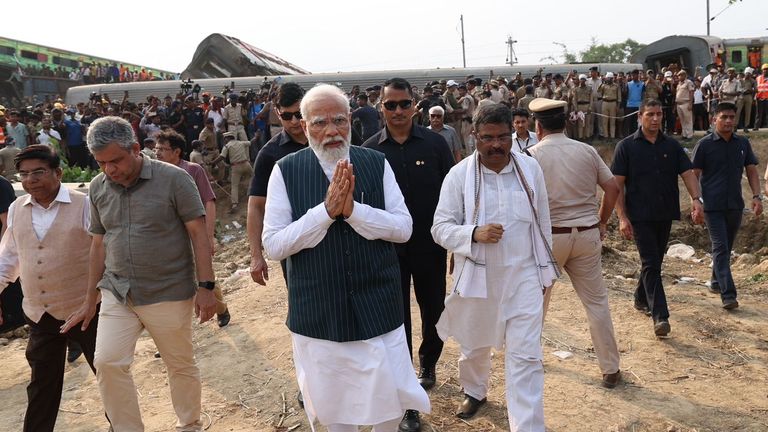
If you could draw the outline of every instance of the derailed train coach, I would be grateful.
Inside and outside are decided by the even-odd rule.
[[[640,63],[646,68],[658,70],[674,62],[691,73],[698,70],[705,74],[707,69],[716,66],[732,67],[740,72],[749,67],[759,71],[761,65],[768,62],[768,36],[749,38],[725,39],[714,36],[674,35],[663,38],[648,45],[634,54],[631,58],[632,63]]]
[[[600,72],[628,72],[643,65],[632,63],[585,63],[583,64],[564,64],[524,65],[469,68],[446,68],[327,73],[307,74],[251,76],[247,77],[191,79],[186,85],[199,85],[197,94],[208,92],[212,95],[219,95],[226,89],[239,93],[251,90],[257,92],[267,90],[274,84],[294,82],[308,89],[319,83],[333,84],[348,92],[355,84],[362,89],[375,85],[382,85],[388,78],[398,77],[406,79],[413,85],[421,89],[426,83],[436,80],[455,80],[462,83],[470,74],[485,81],[500,76],[511,79],[519,72],[525,77],[530,77],[538,73],[559,73],[565,76],[570,72],[587,73],[591,67],[597,67]],[[143,102],[151,95],[162,98],[167,95],[174,97],[178,94],[190,92],[180,90],[185,81],[157,81],[155,82],[140,82],[79,86],[68,89],[65,101],[70,104],[81,102],[87,102],[92,94],[109,95],[111,100],[121,100],[126,90],[131,102]]]

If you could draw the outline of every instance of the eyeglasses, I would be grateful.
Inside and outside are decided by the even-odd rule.
[[[34,179],[38,179],[46,175],[50,172],[50,170],[40,168],[42,169],[38,169],[31,171],[20,171],[18,172],[19,176],[22,180],[29,178]]]
[[[494,136],[488,135],[483,135],[477,136],[478,140],[484,143],[492,143],[497,141],[503,144],[511,143],[513,136],[505,134],[505,135]]]
[[[413,102],[410,98],[405,100],[395,101],[389,101],[382,104],[386,110],[391,111],[395,111],[398,106],[403,110],[407,109],[411,107]]]
[[[281,112],[279,115],[282,120],[287,121],[291,121],[294,116],[297,120],[302,120],[302,115],[300,111],[295,111],[297,112]]]
[[[312,120],[309,123],[309,128],[315,132],[324,131],[331,123],[338,129],[343,129],[348,127],[349,121],[347,117],[343,115],[339,115],[331,119],[325,119],[321,118]]]

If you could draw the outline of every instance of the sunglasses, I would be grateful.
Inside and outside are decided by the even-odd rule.
[[[285,121],[290,121],[295,116],[297,120],[301,120],[302,116],[300,111],[295,111],[297,112],[281,112],[279,115],[281,119]]]
[[[407,109],[411,107],[413,102],[410,98],[405,100],[395,101],[389,101],[382,104],[386,110],[391,111],[395,111],[398,106],[402,109]]]

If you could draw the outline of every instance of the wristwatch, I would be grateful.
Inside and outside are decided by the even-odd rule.
[[[752,199],[754,200],[758,200],[762,201],[762,195],[758,194],[754,195],[753,195]]]
[[[202,281],[198,282],[198,288],[203,288],[208,290],[213,291],[215,287],[215,282],[211,281]]]
[[[699,201],[703,206],[704,202],[703,197],[699,196],[692,199]]]

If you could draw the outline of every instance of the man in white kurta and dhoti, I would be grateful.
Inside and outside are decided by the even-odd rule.
[[[445,179],[434,219],[432,234],[437,243],[454,253],[453,292],[446,298],[445,309],[437,326],[438,331],[443,340],[452,337],[460,344],[459,379],[466,395],[456,415],[463,419],[471,418],[486,401],[491,363],[491,348],[505,351],[506,377],[506,398],[511,431],[544,431],[542,350],[540,341],[542,326],[543,288],[552,284],[559,273],[551,254],[551,232],[547,196],[542,170],[533,158],[511,151],[512,116],[510,110],[500,103],[481,108],[473,118],[474,135],[477,141],[477,151],[454,166]]]
[[[297,379],[313,432],[315,419],[331,432],[358,431],[358,425],[373,425],[374,432],[395,432],[406,408],[429,413],[429,397],[419,384],[409,356],[403,323],[403,310],[398,259],[393,244],[407,241],[412,234],[412,220],[391,168],[382,153],[350,145],[350,123],[349,104],[343,92],[335,86],[320,85],[307,92],[301,103],[302,125],[309,140],[309,147],[279,160],[269,179],[263,235],[263,246],[271,260],[287,260],[288,310],[287,325],[291,331]]]

